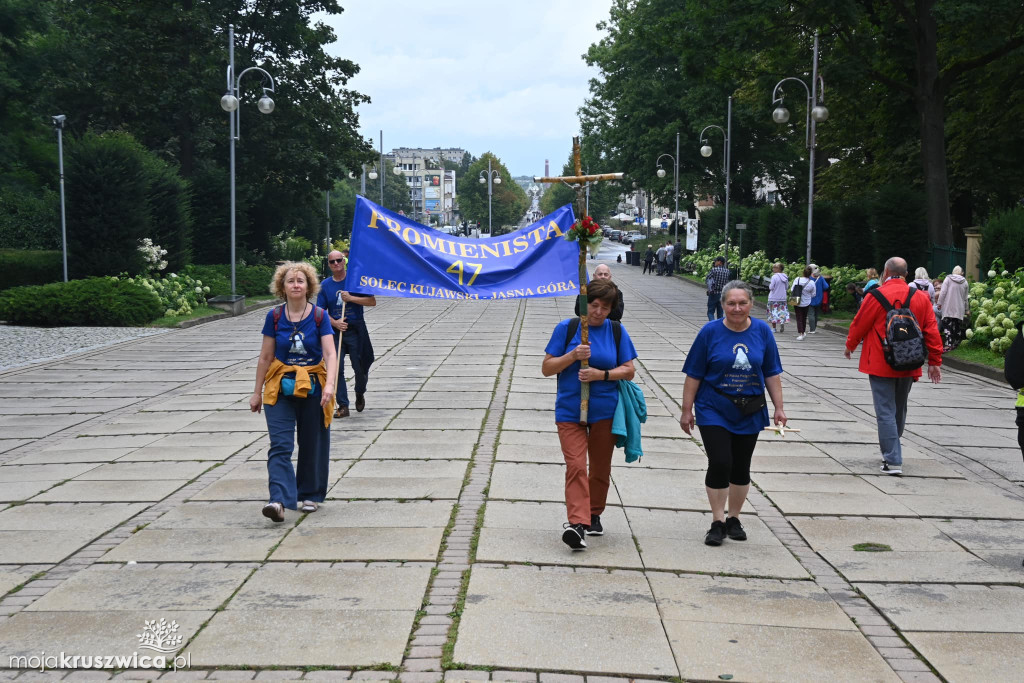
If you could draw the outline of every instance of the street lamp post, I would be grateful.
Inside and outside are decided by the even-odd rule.
[[[480,171],[479,176],[479,182],[482,184],[487,183],[488,203],[488,230],[489,234],[493,235],[492,224],[492,199],[493,189],[492,184],[501,184],[501,178],[497,169],[492,170],[490,157],[488,160],[488,171]]]
[[[229,24],[228,31],[229,55],[229,64],[227,68],[227,90],[221,99],[221,106],[229,115],[230,125],[229,129],[230,145],[230,229],[231,289],[233,298],[236,293],[236,195],[235,181],[236,163],[235,143],[240,137],[240,79],[250,71],[257,71],[263,75],[265,84],[269,80],[269,87],[262,87],[263,93],[257,103],[259,111],[264,114],[270,114],[274,109],[274,102],[267,93],[275,92],[273,77],[265,70],[256,66],[248,67],[236,76],[234,58],[234,26]]]
[[[786,124],[790,118],[790,111],[783,106],[784,95],[780,89],[785,81],[796,81],[804,87],[807,94],[805,125],[805,144],[809,152],[809,176],[806,263],[812,263],[811,251],[812,241],[814,181],[815,169],[816,124],[828,120],[829,113],[824,104],[824,81],[818,73],[819,37],[816,31],[814,40],[811,84],[810,88],[804,80],[794,77],[785,78],[778,82],[773,91],[773,105],[776,105],[772,115],[774,121],[779,124]]]
[[[677,131],[676,142],[676,151],[675,156],[666,153],[659,156],[656,162],[658,166],[657,175],[660,178],[665,178],[666,172],[661,166],[660,159],[666,156],[673,160],[674,189],[675,203],[674,215],[675,227],[675,241],[678,242],[678,230],[679,214],[678,207],[679,185],[679,147],[680,143],[679,134]]]
[[[705,138],[705,132],[711,129],[718,129],[724,135],[723,150],[723,162],[725,174],[725,212],[724,229],[726,241],[725,258],[728,267],[729,245],[729,219],[731,172],[731,121],[732,99],[731,95],[728,99],[727,112],[727,125],[726,130],[717,125],[706,126],[701,132],[699,138],[702,145],[700,152],[705,158],[710,157],[713,151]]]
[[[64,282],[68,282],[68,269],[67,248],[66,225],[65,202],[65,184],[63,166],[62,139],[62,132],[66,119],[66,114],[52,116],[53,123],[57,133],[58,141],[59,178],[60,194],[61,216],[62,249],[63,257],[63,278]]]

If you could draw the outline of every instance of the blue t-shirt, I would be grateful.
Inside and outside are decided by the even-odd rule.
[[[327,316],[323,315],[318,329],[316,324],[314,307],[310,307],[310,313],[296,324],[287,319],[287,311],[282,311],[275,334],[274,325],[274,310],[280,310],[280,304],[268,311],[262,331],[262,335],[275,338],[275,357],[287,365],[311,366],[318,364],[322,359],[321,336],[332,335],[332,327]]]
[[[636,351],[624,326],[622,326],[619,344],[616,349],[612,322],[606,320],[600,327],[589,327],[589,341],[591,348],[590,367],[611,370],[637,357]],[[579,422],[581,385],[578,376],[581,365],[580,361],[576,361],[558,374],[555,413],[556,422]],[[588,416],[588,423],[613,418],[618,399],[618,384],[616,380],[590,382],[590,394]],[[565,340],[571,318],[557,324],[544,351],[554,356],[562,356],[581,343],[581,328],[577,330],[568,345]]]
[[[777,346],[771,327],[762,320],[752,318],[749,328],[742,332],[735,332],[726,327],[724,319],[705,324],[698,333],[687,355],[683,369],[687,376],[701,381],[694,403],[696,423],[703,426],[721,426],[736,434],[757,434],[770,424],[767,406],[758,413],[745,417],[729,399],[715,391],[714,387],[734,396],[763,394],[765,389],[764,378],[781,374],[782,368]]]
[[[347,291],[345,287],[346,278],[339,282],[330,277],[321,282],[320,289],[317,299],[317,305],[328,310],[332,318],[340,320],[343,303],[346,321],[361,321],[364,317],[364,305],[349,302],[345,305],[339,294],[343,291]],[[368,296],[351,290],[349,293],[354,296]]]

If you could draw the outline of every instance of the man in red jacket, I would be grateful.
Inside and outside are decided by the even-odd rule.
[[[849,330],[844,356],[849,359],[853,350],[863,341],[859,365],[859,370],[869,376],[876,417],[882,459],[881,472],[896,475],[902,474],[902,455],[900,439],[904,431],[909,393],[913,383],[922,376],[922,369],[903,371],[894,370],[885,360],[881,342],[885,335],[886,309],[872,296],[865,296]],[[928,376],[934,384],[940,382],[943,345],[929,297],[917,293],[910,301],[910,308],[922,330],[928,354]],[[890,303],[907,301],[909,286],[905,280],[908,270],[906,260],[893,256],[886,262],[879,291]]]

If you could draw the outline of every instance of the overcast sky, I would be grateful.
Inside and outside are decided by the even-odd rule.
[[[317,16],[334,28],[338,39],[328,52],[353,60],[362,70],[348,85],[372,98],[372,102],[359,108],[361,131],[377,145],[378,131],[383,129],[385,154],[395,147],[462,147],[477,157],[488,150],[496,154],[514,175],[542,175],[545,157],[551,160],[551,173],[558,173],[571,151],[571,137],[579,132],[577,112],[588,94],[588,81],[596,73],[580,57],[602,35],[594,26],[608,16],[608,0],[524,0],[498,3],[487,0],[340,0],[345,12],[336,16]]]

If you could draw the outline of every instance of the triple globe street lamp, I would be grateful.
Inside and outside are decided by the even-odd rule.
[[[771,117],[778,124],[786,124],[790,119],[790,111],[783,106],[784,93],[779,89],[787,81],[795,81],[801,84],[807,93],[805,123],[805,145],[809,152],[809,178],[806,253],[806,263],[810,264],[812,260],[811,255],[812,241],[816,132],[816,124],[828,120],[829,113],[824,104],[824,81],[818,73],[819,37],[816,31],[814,41],[812,75],[810,88],[803,79],[792,77],[785,78],[778,82],[773,91],[773,105],[776,105]]]
[[[235,144],[240,138],[240,80],[247,73],[251,71],[259,72],[263,77],[262,95],[256,104],[261,113],[266,114],[273,112],[275,104],[269,93],[275,92],[273,77],[265,70],[256,66],[250,67],[235,75],[234,50],[234,25],[229,25],[228,30],[229,56],[229,64],[227,68],[227,90],[220,100],[222,109],[229,113],[230,126],[229,130],[230,148],[230,239],[231,285],[232,298],[236,296],[236,190],[235,185],[236,163]]]
[[[486,172],[481,170],[479,174],[479,182],[482,184],[487,184],[488,203],[488,232],[493,235],[492,226],[492,206],[493,184],[501,184],[501,178],[497,169],[492,170],[491,158],[488,158],[488,168]]]

